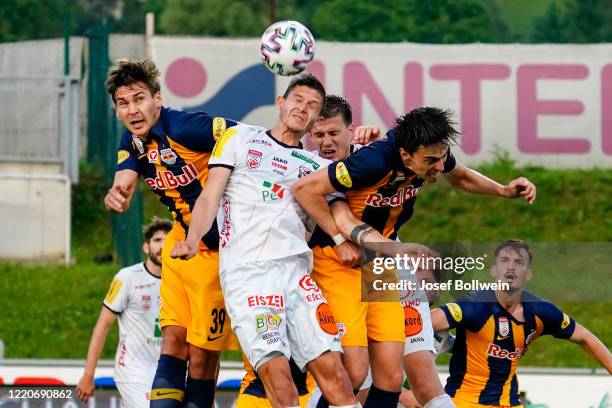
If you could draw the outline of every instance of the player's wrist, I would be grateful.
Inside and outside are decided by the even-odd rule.
[[[337,246],[341,245],[347,241],[341,233],[339,233],[331,237],[334,242]]]

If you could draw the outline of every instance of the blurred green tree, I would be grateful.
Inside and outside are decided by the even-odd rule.
[[[541,43],[547,42],[554,43],[589,43],[612,42],[612,8],[609,0],[567,0],[560,6],[553,2],[543,17],[535,19],[531,35],[532,42]]]

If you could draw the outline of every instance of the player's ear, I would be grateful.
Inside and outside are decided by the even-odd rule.
[[[495,265],[492,265],[490,269],[490,275],[495,278],[496,276],[496,269]]]
[[[280,95],[276,97],[276,106],[281,109],[284,104],[285,100],[284,96]]]
[[[354,135],[355,125],[352,123],[347,127],[348,131],[351,136],[351,139]]]
[[[530,281],[533,277],[533,269],[529,268],[527,271],[526,276],[526,281]]]
[[[142,249],[145,254],[148,254],[149,250],[149,246],[148,242],[144,242],[142,246]]]
[[[163,100],[160,92],[156,92],[154,95],[154,99],[156,108],[160,109],[162,105]]]

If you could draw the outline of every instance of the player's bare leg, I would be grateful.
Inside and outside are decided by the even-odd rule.
[[[213,406],[218,372],[220,352],[205,349],[189,344],[189,356],[188,375],[185,394],[184,405],[185,408],[208,407]]]
[[[369,347],[373,384],[369,392],[364,407],[396,407],[398,401],[404,377],[402,369],[402,357],[404,346],[404,342],[384,342],[370,341]]]
[[[364,346],[348,346],[343,347],[342,362],[351,382],[353,390],[356,390],[360,388],[367,376],[369,368],[369,357],[368,348]]]
[[[424,350],[415,352],[404,356],[404,368],[412,391],[418,402],[423,406],[428,408],[431,407],[449,408],[456,407],[445,393],[439,378],[435,364],[433,353]],[[434,403],[434,405],[429,404]]]
[[[323,395],[330,405],[330,407],[337,406],[359,406],[353,392],[350,380],[348,375],[342,364],[339,352],[326,352],[308,364],[308,369],[313,376]]]
[[[279,355],[262,364],[257,371],[264,385],[267,397],[270,401],[273,407],[294,407],[299,406],[298,397],[298,392],[292,378],[288,359],[283,355]]]

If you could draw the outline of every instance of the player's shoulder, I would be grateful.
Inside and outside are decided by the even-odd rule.
[[[143,275],[145,271],[144,265],[143,261],[135,264],[121,268],[115,276],[123,281],[129,281],[133,279]]]
[[[553,317],[560,313],[560,308],[552,302],[545,300],[526,290],[524,290],[522,294],[521,301],[524,308],[531,310],[534,314],[544,318],[549,317]]]

